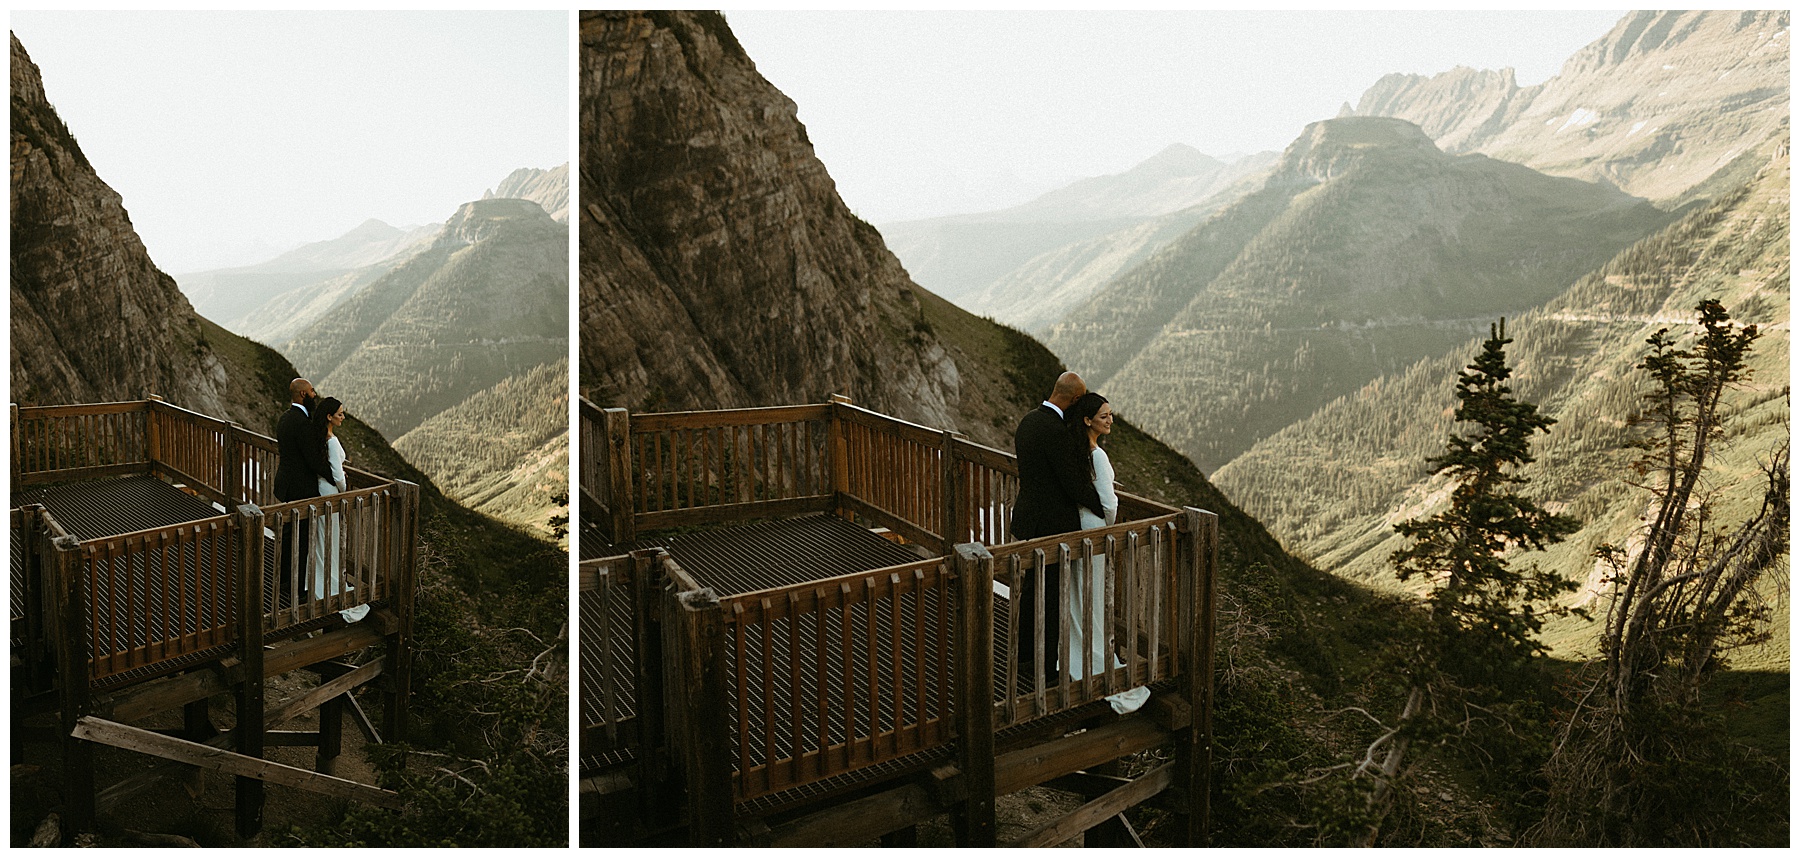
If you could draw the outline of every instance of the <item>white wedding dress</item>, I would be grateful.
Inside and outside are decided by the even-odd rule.
[[[318,517],[312,527],[313,545],[311,550],[312,564],[312,593],[317,600],[345,593],[339,550],[342,539],[341,513],[334,512]],[[318,478],[318,489],[321,497],[337,494],[348,489],[344,471],[345,452],[338,438],[333,435],[327,438],[327,456],[333,479]],[[348,622],[355,622],[365,617],[369,609],[365,603],[339,612]]]
[[[1072,564],[1074,571],[1070,597],[1064,607],[1064,624],[1068,628],[1073,662],[1069,667],[1071,679],[1083,679],[1092,670],[1096,676],[1108,669],[1126,666],[1113,654],[1111,637],[1106,628],[1105,597],[1107,586],[1106,563],[1103,544],[1096,544],[1091,566],[1078,559]],[[1083,530],[1099,528],[1116,523],[1119,500],[1114,484],[1115,473],[1105,449],[1096,446],[1091,451],[1095,485],[1103,506],[1104,516],[1096,515],[1085,507],[1080,508],[1080,522]],[[1150,695],[1147,687],[1140,686],[1105,698],[1118,714],[1127,714],[1140,708]],[[1092,605],[1091,628],[1088,613]]]

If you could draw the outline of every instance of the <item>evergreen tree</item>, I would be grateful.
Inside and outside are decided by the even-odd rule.
[[[1527,480],[1516,471],[1532,461],[1530,440],[1555,422],[1512,394],[1503,320],[1492,327],[1474,362],[1458,373],[1456,421],[1473,426],[1448,438],[1444,454],[1426,460],[1432,474],[1446,474],[1453,483],[1448,506],[1441,512],[1394,526],[1413,543],[1391,555],[1401,581],[1422,577],[1434,583],[1426,599],[1428,620],[1419,640],[1400,668],[1411,687],[1398,723],[1370,745],[1351,777],[1371,779],[1367,808],[1369,827],[1362,845],[1375,845],[1393,799],[1395,781],[1403,775],[1406,755],[1415,739],[1477,748],[1490,764],[1484,770],[1497,779],[1515,779],[1538,765],[1512,721],[1537,717],[1517,678],[1530,676],[1531,657],[1546,650],[1535,638],[1554,597],[1576,586],[1534,565],[1514,569],[1506,554],[1520,549],[1540,549],[1576,531],[1580,525],[1570,516],[1550,513],[1517,491]]]
[[[1512,373],[1506,362],[1504,320],[1493,327],[1476,360],[1458,375],[1456,421],[1474,426],[1467,434],[1452,434],[1442,455],[1427,459],[1432,474],[1447,474],[1454,484],[1447,509],[1433,515],[1396,524],[1396,531],[1414,542],[1391,556],[1400,581],[1422,576],[1436,583],[1427,597],[1435,639],[1427,644],[1436,664],[1465,683],[1495,684],[1500,671],[1546,649],[1534,636],[1541,629],[1544,609],[1557,595],[1574,590],[1575,584],[1534,565],[1514,569],[1505,554],[1521,548],[1542,549],[1579,529],[1579,523],[1569,516],[1550,513],[1517,491],[1527,480],[1516,472],[1534,460],[1530,451],[1532,435],[1546,431],[1555,421],[1538,413],[1536,405],[1516,399],[1507,383]]]

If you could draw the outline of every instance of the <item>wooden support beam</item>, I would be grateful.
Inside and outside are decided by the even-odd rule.
[[[1180,662],[1177,680],[1177,695],[1192,715],[1187,724],[1175,730],[1174,786],[1182,798],[1177,840],[1179,846],[1205,846],[1209,840],[1210,810],[1211,729],[1213,625],[1216,611],[1217,515],[1188,506],[1177,523],[1178,619],[1178,649]]]
[[[1147,774],[1093,800],[1060,819],[1021,838],[1011,845],[1018,847],[1049,847],[1065,842],[1159,793],[1168,787],[1172,781],[1172,764],[1165,764]]]
[[[665,629],[674,640],[664,648],[675,660],[675,674],[686,681],[669,690],[679,735],[672,738],[683,751],[687,790],[689,845],[705,847],[730,846],[734,838],[731,758],[726,742],[731,732],[726,710],[723,609],[711,588],[671,594],[672,602],[664,615]]]
[[[1169,735],[1148,718],[1133,716],[1052,741],[1000,755],[995,763],[995,795],[1005,795],[1032,786],[1038,785],[1057,777],[1152,748],[1168,740]]]
[[[381,744],[382,738],[371,720],[361,707],[354,695],[346,695],[344,699],[347,712],[353,722],[363,734],[368,743]]]
[[[88,716],[79,719],[73,735],[79,739],[151,755],[262,782],[269,782],[387,808],[404,807],[405,799],[395,792],[201,744],[161,735],[151,731]]]
[[[964,796],[952,817],[959,847],[992,847],[996,844],[994,728],[992,699],[993,675],[993,612],[992,607],[993,557],[982,545],[970,543],[956,546],[954,561],[958,584],[958,606],[955,687],[955,716],[957,732],[957,762],[962,774]]]
[[[265,717],[265,727],[271,729],[280,725],[368,682],[382,674],[386,659],[381,657],[350,672],[324,682],[303,694],[283,704]]]
[[[276,645],[273,650],[263,650],[263,676],[274,676],[300,669],[382,643],[383,637],[378,628],[362,628],[366,623],[356,623],[328,632],[317,637],[286,641]],[[391,658],[388,669],[392,669]]]
[[[57,659],[60,718],[63,729],[63,761],[67,823],[71,831],[89,830],[94,820],[94,765],[91,745],[66,738],[77,720],[88,713],[90,706],[89,663],[85,650],[88,639],[87,610],[81,571],[79,542],[70,536],[51,537],[44,530],[34,548],[46,557],[45,568],[52,573]]]
[[[665,581],[662,572],[668,552],[659,548],[631,553],[631,598],[635,649],[634,678],[638,715],[633,719],[639,732],[637,772],[639,812],[652,828],[672,827],[683,798],[680,787],[671,776],[664,735],[667,718],[663,681],[665,662],[660,604]]]
[[[264,513],[255,505],[243,504],[237,510],[239,552],[237,568],[240,659],[245,673],[238,686],[235,737],[239,753],[246,758],[261,758],[264,752],[264,704],[263,595]],[[240,837],[249,838],[261,830],[264,796],[262,779],[243,772],[235,772],[238,776],[235,782],[236,829]],[[206,749],[212,753],[224,753],[215,749]]]
[[[860,845],[877,836],[886,836],[943,813],[946,808],[926,785],[915,783],[908,784],[857,800],[835,805],[809,815],[772,827],[769,845],[777,847],[843,847]]]
[[[391,582],[390,602],[394,608],[398,626],[388,639],[388,669],[391,679],[385,714],[385,734],[395,741],[405,741],[410,696],[411,642],[413,631],[419,532],[418,527],[420,500],[419,485],[399,479],[396,483],[397,494],[400,500],[398,564]]]

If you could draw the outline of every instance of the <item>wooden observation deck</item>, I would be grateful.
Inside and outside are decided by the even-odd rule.
[[[21,755],[21,723],[55,713],[69,823],[79,827],[155,779],[144,775],[95,794],[93,745],[105,744],[236,775],[239,833],[248,836],[260,828],[264,781],[390,806],[400,803],[396,793],[331,776],[346,715],[376,742],[380,735],[350,691],[374,680],[383,689],[383,728],[391,736],[404,732],[417,538],[418,486],[347,467],[348,492],[285,504],[272,497],[278,445],[267,436],[151,398],[140,402],[12,408],[11,623],[15,760]],[[302,598],[302,583],[311,577],[294,551],[282,571],[282,540],[315,531],[320,546],[335,541],[344,586]],[[265,709],[265,680],[301,668],[319,674],[319,684],[296,699]],[[317,746],[316,772],[263,759],[268,745]],[[223,735],[212,725],[207,699],[225,691],[236,697],[233,727]],[[180,707],[184,728],[153,730],[129,725]],[[317,709],[317,732],[276,731],[283,722]],[[355,665],[341,660],[378,644],[386,653]],[[365,604],[372,609],[362,621],[348,624],[338,612]]]
[[[1153,800],[1181,817],[1178,839],[1200,846],[1207,831],[1217,517],[1123,493],[1117,525],[1019,542],[1006,531],[1018,482],[1014,457],[954,434],[894,419],[836,399],[821,405],[639,415],[582,402],[578,440],[581,505],[579,750],[583,820],[623,842],[686,842],[693,845],[845,845],[875,838],[906,844],[919,821],[949,813],[962,845],[995,845],[995,798],[1030,786],[1047,785],[1084,794],[1081,809],[1017,842],[1049,846],[1079,836],[1129,842],[1123,809]],[[1091,600],[1086,627],[1108,629],[1118,666],[1080,664],[1067,635],[1019,637],[1022,611],[1043,615],[1043,601],[1011,598],[1019,581],[1061,587],[1067,605],[1075,568],[1093,568],[1104,562],[1105,598]],[[1175,759],[1129,780],[1108,768],[1125,756],[1171,744]],[[1151,703],[1133,714],[1116,715],[1104,698],[1138,685],[1152,689]]]

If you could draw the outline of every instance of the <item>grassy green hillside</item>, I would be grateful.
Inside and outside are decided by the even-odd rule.
[[[565,511],[568,488],[568,364],[566,358],[507,379],[430,418],[394,442],[394,448],[431,475],[446,494],[466,506],[527,529],[540,536],[550,539],[549,517]]]
[[[445,228],[437,243],[357,293],[293,340],[287,351],[323,394],[343,399],[348,409],[389,436],[399,437],[426,419],[509,377],[567,355],[568,230],[532,203],[498,198],[467,204]]]
[[[1592,551],[1601,541],[1631,547],[1649,496],[1628,483],[1634,431],[1629,424],[1647,387],[1643,374],[1633,369],[1644,353],[1643,340],[1661,326],[1680,333],[1693,327],[1693,307],[1701,298],[1718,298],[1739,322],[1759,324],[1764,332],[1752,353],[1752,379],[1728,396],[1731,419],[1710,476],[1721,520],[1739,519],[1760,496],[1755,467],[1788,433],[1789,182],[1786,155],[1766,162],[1756,179],[1636,244],[1539,309],[1507,321],[1516,392],[1559,422],[1535,442],[1536,463],[1527,470],[1536,497],[1586,523],[1581,532],[1534,559],[1588,585],[1576,601],[1600,610]],[[1477,346],[1472,339],[1455,350],[1371,382],[1262,442],[1214,474],[1221,487],[1301,554],[1340,574],[1383,587],[1394,586],[1386,557],[1401,544],[1391,530],[1394,522],[1433,511],[1442,503],[1446,484],[1425,474],[1424,459],[1439,452],[1450,429],[1455,371],[1470,360]],[[1563,652],[1580,655],[1591,637],[1591,626],[1569,620],[1546,629],[1547,638]],[[1741,666],[1785,669],[1789,659],[1785,621],[1770,646],[1743,660]]]
[[[1227,209],[1115,281],[1052,330],[1048,344],[1118,402],[1123,412],[1211,471],[1275,431],[1378,376],[1450,348],[1486,326],[1482,318],[1536,306],[1669,218],[1653,207],[1599,186],[1549,176],[1479,156],[1450,157],[1435,149],[1414,126],[1396,120],[1353,119],[1317,123],[1289,149],[1266,188]]]

